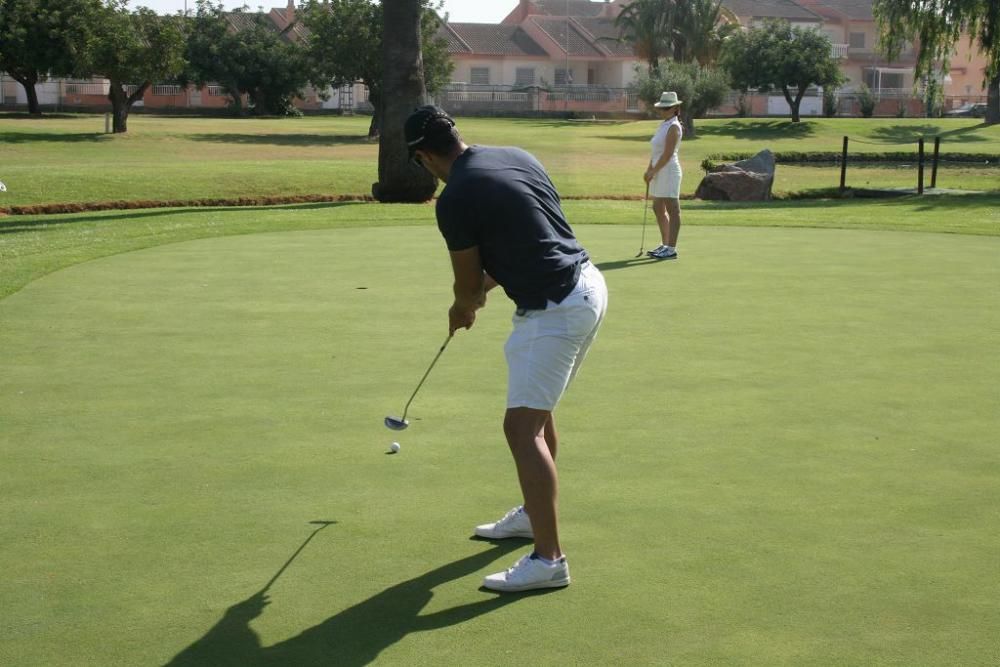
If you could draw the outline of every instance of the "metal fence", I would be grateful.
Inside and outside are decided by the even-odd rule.
[[[538,86],[482,85],[451,84],[437,94],[437,103],[452,113],[469,115],[482,114],[494,114],[509,115],[547,112],[638,113],[642,110],[634,90],[599,86],[558,86],[549,88]]]

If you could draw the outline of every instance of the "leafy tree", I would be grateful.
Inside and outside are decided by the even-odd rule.
[[[192,82],[201,87],[210,82],[217,82],[228,93],[233,108],[239,113],[243,112],[243,95],[248,97],[250,110],[259,115],[293,115],[298,113],[293,104],[294,97],[302,95],[310,77],[309,62],[304,49],[285,35],[294,27],[294,23],[281,34],[264,14],[239,9],[227,14],[221,4],[214,4],[208,0],[198,0],[195,14],[191,22],[185,52],[188,65],[182,77],[183,83]]]
[[[940,0],[915,2],[911,0],[874,0],[873,10],[880,26],[882,47],[890,57],[896,57],[907,43],[912,41],[919,45],[915,70],[918,77],[933,74],[935,69],[946,72],[955,45],[964,33],[969,35],[970,42],[975,42],[986,57],[987,112],[985,122],[989,124],[1000,123],[1000,2],[996,0]]]
[[[100,0],[0,0],[0,71],[5,71],[25,88],[29,114],[40,115],[41,111],[35,86],[47,76],[72,76],[78,72],[80,55],[86,42],[87,26],[86,17],[100,7]]]
[[[733,86],[744,92],[754,87],[764,93],[774,89],[781,90],[791,110],[793,123],[800,120],[800,103],[809,86],[838,87],[844,79],[833,56],[829,38],[815,30],[792,27],[788,21],[770,20],[762,27],[739,32],[726,41],[719,62],[729,73]]]
[[[173,79],[183,70],[184,37],[179,17],[161,17],[148,8],[140,7],[133,14],[127,10],[128,0],[105,0],[105,4],[92,15],[91,28],[93,37],[88,44],[84,60],[86,72],[107,77],[110,82],[108,97],[112,105],[114,134],[127,132],[128,115],[134,103],[140,100],[153,82]]]
[[[659,75],[641,72],[637,73],[636,86],[638,97],[650,107],[659,99],[663,91],[676,91],[682,101],[681,120],[685,128],[685,135],[692,139],[696,134],[694,122],[696,118],[704,116],[706,112],[721,105],[729,91],[728,78],[724,72],[694,63],[681,63],[666,61],[658,66]]]
[[[383,123],[380,139],[378,174],[380,180],[371,187],[375,198],[383,202],[421,202],[431,198],[437,186],[436,180],[425,170],[410,163],[408,159],[408,150],[403,131],[405,120],[413,109],[426,103],[427,97],[421,49],[422,19],[425,9],[423,0],[383,0],[382,82],[381,116]]]
[[[367,0],[307,0],[300,9],[304,24],[308,29],[306,47],[312,70],[312,83],[317,88],[323,90],[330,86],[335,88],[361,81],[368,87],[370,101],[375,110],[369,129],[370,138],[378,135],[380,125],[383,90],[383,55],[384,5]],[[447,42],[437,35],[441,22],[438,13],[443,5],[440,1],[420,0],[419,29],[422,57],[422,68],[426,93],[432,96],[443,88],[449,79],[454,67],[447,52]]]

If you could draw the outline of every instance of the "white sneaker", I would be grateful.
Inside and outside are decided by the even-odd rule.
[[[501,539],[513,537],[533,538],[533,533],[528,515],[524,510],[523,505],[509,510],[501,519],[494,523],[484,524],[476,526],[474,531],[475,535],[490,539]]]
[[[523,556],[508,570],[485,577],[483,586],[492,590],[504,592],[516,592],[536,589],[564,587],[570,584],[570,577],[568,564],[564,555],[552,565],[546,564],[534,554]]]

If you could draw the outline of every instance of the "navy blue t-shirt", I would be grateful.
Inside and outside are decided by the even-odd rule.
[[[439,196],[436,207],[438,226],[450,251],[461,251],[478,245],[484,270],[494,278],[519,308],[544,309],[548,300],[558,303],[575,287],[582,266],[590,257],[577,241],[562,211],[558,194],[543,167],[531,154],[518,148],[473,146],[469,148],[453,163],[446,186]]]

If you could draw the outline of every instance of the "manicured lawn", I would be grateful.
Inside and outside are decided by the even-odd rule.
[[[198,221],[222,232],[275,231],[195,240],[109,256],[47,275],[0,301],[0,458],[3,633],[2,665],[191,665],[414,664],[987,665],[997,656],[1000,471],[996,458],[1000,240],[996,237],[841,229],[686,227],[678,263],[633,262],[637,225],[579,224],[577,231],[610,282],[611,306],[605,329],[560,410],[563,538],[575,579],[567,591],[502,599],[477,589],[483,575],[510,565],[527,547],[472,541],[469,530],[517,502],[516,482],[499,427],[510,304],[496,294],[471,331],[458,334],[411,408],[412,427],[400,435],[384,430],[382,416],[398,412],[445,335],[451,269],[427,207],[368,207],[251,211],[243,229],[217,210],[79,223],[82,236],[117,224],[124,250]],[[369,219],[373,209],[389,211],[379,225],[285,231],[347,211]],[[690,217],[737,216],[747,212],[698,209]],[[277,575],[264,608],[257,592]],[[392,438],[404,445],[398,456],[384,454]],[[59,223],[27,233],[59,234]],[[573,211],[590,224],[594,209]],[[315,520],[337,522],[316,533]]]
[[[0,177],[11,189],[0,197],[0,206],[66,202],[320,194],[366,196],[377,177],[377,144],[365,140],[369,118],[314,117],[295,119],[212,119],[134,115],[127,136],[103,135],[103,116],[63,116],[36,120],[20,117],[0,117],[0,143],[5,147]],[[915,150],[918,137],[943,136],[942,151],[1000,154],[1000,127],[985,127],[975,119],[811,119],[795,124],[783,119],[716,119],[697,121],[698,138],[686,140],[680,150],[684,169],[683,193],[692,194],[701,178],[701,160],[712,154],[763,150],[839,153],[843,135],[851,136],[851,159],[875,152]],[[537,154],[549,169],[563,197],[643,196],[642,174],[656,121],[597,123],[545,120],[460,118],[460,128],[470,143],[520,145]],[[775,187],[778,194],[837,187],[840,171],[832,162],[824,167],[779,166]],[[1000,168],[942,164],[938,180],[939,187],[979,190],[1000,190]],[[848,186],[916,187],[916,161],[908,167],[850,168]]]
[[[434,225],[433,205],[390,205],[352,203],[240,208],[159,209],[142,211],[113,211],[68,215],[0,217],[0,298],[17,291],[32,280],[74,264],[109,255],[190,239],[273,231],[382,226]],[[1000,194],[869,200],[776,201],[765,204],[724,204],[686,200],[684,204],[684,225],[807,227],[936,232],[1000,236]],[[641,201],[602,201],[580,200],[564,202],[567,214],[573,224],[637,225],[643,221]],[[655,246],[656,228],[652,213],[648,213],[646,239]],[[641,234],[637,226],[633,243],[638,250]]]
[[[511,565],[529,545],[471,541],[471,526],[497,517],[518,501],[515,476],[500,430],[510,303],[495,293],[471,332],[459,332],[410,409],[411,428],[400,434],[384,430],[382,417],[398,413],[444,338],[452,275],[431,205],[317,204],[268,207],[159,209],[0,218],[0,527],[0,665],[571,665],[986,665],[1000,656],[997,561],[1000,545],[997,385],[1000,366],[1000,193],[980,184],[996,170],[961,171],[962,187],[993,190],[991,194],[872,200],[792,200],[743,205],[685,201],[679,262],[633,260],[641,238],[642,201],[581,198],[634,195],[653,122],[595,124],[546,121],[463,119],[470,141],[522,144],[543,158],[564,195],[566,212],[612,290],[608,320],[583,370],[559,410],[562,530],[575,581],[565,592],[500,598],[478,589],[482,576]],[[136,116],[128,137],[101,137],[99,116],[1,120],[3,205],[69,201],[369,192],[377,147],[362,140],[366,118],[230,121]],[[968,121],[818,119],[798,125],[761,119],[700,121],[700,138],[684,143],[685,189],[695,189],[698,162],[709,153],[749,150],[838,150],[842,134],[864,139],[872,152],[919,134],[946,133],[949,150],[1000,153],[1000,132]],[[779,166],[779,190],[829,187],[823,168]],[[886,186],[902,170],[873,170],[864,176]],[[645,247],[659,240],[650,214]],[[400,455],[385,454],[393,439],[403,443]]]

